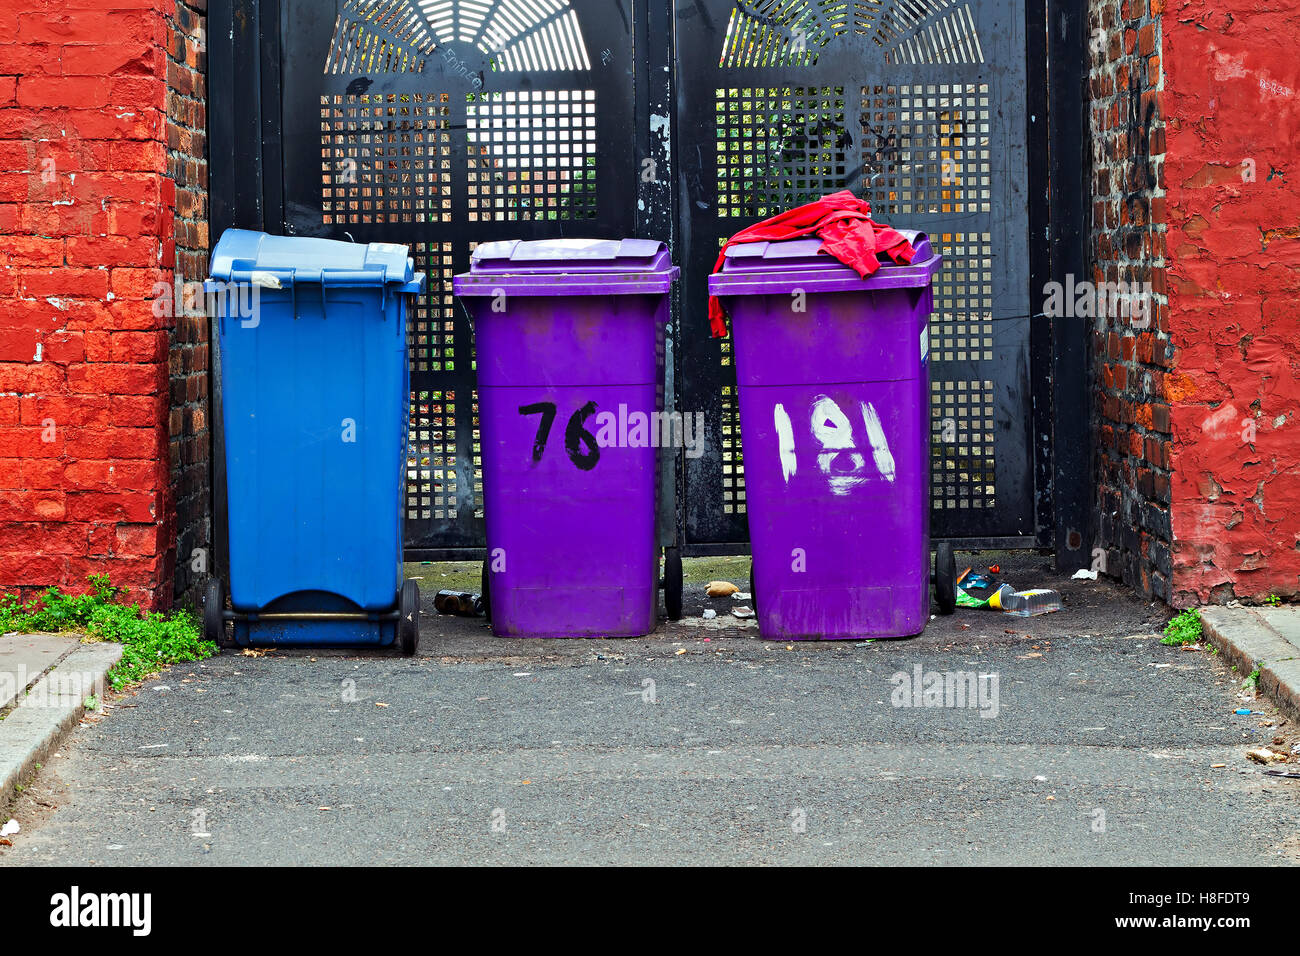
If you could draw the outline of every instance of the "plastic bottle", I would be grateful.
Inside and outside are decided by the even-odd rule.
[[[1032,589],[1016,592],[1008,586],[1003,586],[990,601],[991,606],[998,607],[1006,613],[1021,617],[1035,616],[1060,610],[1062,606],[1059,593],[1049,589]]]

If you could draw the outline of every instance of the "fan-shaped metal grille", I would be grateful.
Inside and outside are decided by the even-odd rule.
[[[487,58],[490,71],[523,71],[590,70],[591,64],[577,15],[567,0],[345,0],[339,12],[325,67],[325,73],[423,72],[428,58],[439,54],[463,59],[464,46],[473,47]]]
[[[823,49],[840,37],[869,38],[887,63],[983,63],[984,56],[969,4],[954,0],[789,0],[740,0],[731,11],[719,56],[719,67],[815,66]]]

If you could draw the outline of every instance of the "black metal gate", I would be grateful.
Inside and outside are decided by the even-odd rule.
[[[833,191],[848,189],[868,200],[878,221],[927,231],[944,256],[930,333],[932,389],[932,528],[937,537],[1018,539],[1034,535],[1028,236],[1027,77],[1024,0],[882,0],[860,3],[819,3],[812,0],[700,0],[681,8],[678,33],[678,135],[683,186],[681,252],[685,273],[682,333],[690,347],[679,357],[684,409],[703,409],[717,443],[709,455],[687,463],[683,502],[688,543],[732,542],[746,539],[744,472],[730,340],[709,340],[705,311],[706,279],[723,240],[744,226]]]
[[[634,234],[636,227],[636,190],[627,188],[638,159],[634,115],[634,35],[631,2],[580,0],[348,0],[334,5],[314,0],[282,0],[286,49],[284,83],[285,228],[288,233],[407,243],[429,279],[428,293],[418,298],[408,321],[412,388],[406,512],[406,547],[421,551],[481,546],[483,535],[478,411],[472,329],[451,294],[451,275],[468,268],[469,254],[479,242],[505,238]]]
[[[1045,11],[1016,0],[685,0],[676,5],[610,0],[213,0],[210,14],[213,225],[408,244],[431,282],[411,315],[411,438],[406,513],[408,555],[449,557],[483,545],[472,330],[451,296],[450,281],[478,242],[501,238],[634,235],[670,239],[684,271],[675,337],[679,408],[705,412],[709,445],[703,458],[680,460],[680,529],[688,550],[734,550],[746,540],[744,473],[729,343],[708,338],[704,284],[724,236],[783,209],[844,187],[871,201],[878,220],[928,231],[946,256],[931,334],[934,534],[988,544],[1051,544],[1061,505],[1061,469],[1052,452],[1063,420],[1055,353],[1082,350],[1082,330],[1054,330],[1031,319],[1031,290],[1066,268],[1030,245],[1030,225],[1049,233],[1047,143],[1068,142],[1083,118],[1075,90],[1055,97],[1071,111],[1055,139],[1040,119],[1048,100],[1047,45],[1081,42],[1078,11],[1061,12],[1061,37],[1047,37]],[[1078,233],[1073,211],[1056,218]]]

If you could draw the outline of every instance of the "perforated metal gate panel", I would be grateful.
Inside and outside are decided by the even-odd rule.
[[[687,543],[742,542],[746,536],[744,469],[730,342],[708,338],[706,279],[723,239],[753,222],[843,188],[869,199],[877,220],[928,232],[946,259],[937,284],[931,334],[932,414],[932,531],[938,537],[1003,537],[1034,534],[1030,437],[1026,68],[1025,12],[1022,0],[754,0],[699,0],[677,6],[677,142],[682,181],[680,257],[684,270],[680,371],[683,409],[705,411],[711,442],[707,455],[686,462],[683,503]]]
[[[468,268],[469,254],[478,243],[495,239],[634,235],[635,221],[633,95],[634,32],[630,0],[282,0],[285,230],[292,234],[406,243],[429,280],[427,293],[416,300],[408,322],[411,367],[410,432],[405,510],[407,549],[438,550],[483,546],[479,429],[472,328],[451,293],[451,276]]]
[[[1025,9],[1021,0],[691,0],[675,6],[674,36],[645,37],[646,24],[664,18],[626,0],[280,0],[280,103],[281,158],[285,232],[409,244],[430,285],[410,313],[411,397],[406,509],[407,547],[418,552],[483,546],[473,332],[449,288],[477,243],[494,239],[633,235],[659,214],[645,212],[644,162],[653,142],[635,78],[671,66],[678,99],[669,122],[678,183],[675,258],[684,269],[676,356],[680,408],[705,413],[709,445],[703,457],[682,460],[685,544],[742,543],[747,537],[743,457],[730,343],[708,338],[705,280],[724,238],[750,223],[844,187],[870,200],[878,219],[927,231],[945,256],[931,335],[934,534],[982,538],[1033,534],[1030,417]]]

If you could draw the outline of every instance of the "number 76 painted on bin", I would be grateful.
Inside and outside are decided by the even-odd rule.
[[[816,457],[818,468],[825,475],[834,494],[845,495],[854,487],[868,481],[866,458],[856,445],[851,421],[836,401],[824,394],[814,399],[808,414],[809,431],[821,448]],[[879,416],[872,402],[860,402],[860,408],[866,437],[871,449],[874,468],[881,477],[892,483],[896,477],[895,463]],[[794,425],[782,402],[774,405],[774,423],[778,438],[779,453],[784,481],[788,484],[798,467]]]

